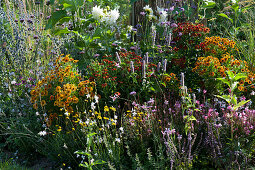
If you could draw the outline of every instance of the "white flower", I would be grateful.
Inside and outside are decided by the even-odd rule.
[[[16,84],[16,81],[14,80],[12,81],[11,82],[12,85]]]
[[[153,15],[153,10],[148,6],[150,5],[146,5],[143,9],[151,15]]]
[[[68,148],[66,144],[64,143],[63,147],[66,149]]]
[[[120,15],[119,11],[117,9],[113,9],[115,10],[112,10],[106,14],[105,21],[107,25],[111,25],[115,24]]]
[[[255,95],[255,92],[253,90],[250,95]]]
[[[128,32],[131,32],[133,28],[133,26],[129,25],[127,27]]]
[[[38,134],[38,135],[43,136],[44,136],[48,133],[45,131],[40,131]]]
[[[94,102],[92,102],[91,104],[91,108],[93,111],[96,107]]]
[[[94,98],[95,99],[95,103],[98,103],[98,100],[99,98],[96,94]]]
[[[110,149],[107,151],[111,154],[112,154],[112,150]]]
[[[36,112],[36,116],[39,116],[40,115],[39,112]]]
[[[87,94],[86,97],[89,98],[90,98],[90,94]]]
[[[119,143],[120,143],[121,139],[120,141],[120,138],[116,138],[115,141]]]
[[[125,128],[121,127],[118,129],[123,132],[125,130],[123,129]]]
[[[100,22],[102,22],[104,19],[105,15],[104,10],[99,7],[96,6],[92,8],[92,14],[93,18],[99,21]]]
[[[159,21],[158,19],[160,25],[162,22],[166,22],[167,18],[167,14],[168,15],[166,11],[165,12],[164,8],[161,8],[157,7],[157,11],[159,14]]]
[[[63,113],[67,116],[69,116],[71,114],[67,112]]]
[[[114,115],[114,119],[117,119],[119,117],[116,115]]]
[[[236,2],[236,0],[231,0],[231,1],[234,5]]]

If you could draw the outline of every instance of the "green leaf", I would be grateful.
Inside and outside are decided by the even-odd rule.
[[[232,108],[235,110],[236,110],[240,107],[249,102],[251,100],[247,100],[247,101],[244,100],[240,102]]]
[[[81,151],[77,151],[73,153],[76,153],[74,154],[87,155],[89,157],[91,157],[91,154],[87,152]]]
[[[71,33],[71,31],[70,31],[66,28],[64,29],[58,29],[53,32],[55,36],[56,35],[61,35]]]
[[[230,81],[225,78],[216,78],[226,84],[230,87]]]
[[[55,12],[54,12],[48,22],[45,28],[46,30],[49,29],[53,28],[57,22],[61,19],[65,17],[67,17],[67,12],[64,10],[60,10]]]
[[[88,168],[89,166],[89,165],[86,161],[85,164],[79,164],[79,166]]]
[[[100,160],[96,160],[94,163],[94,165],[105,164],[107,162]]]
[[[245,73],[239,73],[235,76],[234,80],[236,81],[240,79],[245,78],[247,77]]]
[[[234,96],[231,100],[231,103],[235,105],[237,104],[236,96],[235,98]]]
[[[203,8],[214,8],[216,4],[215,2],[211,1],[212,2],[207,2],[204,6],[203,4]]]
[[[231,71],[227,71],[227,73],[229,77],[229,78],[231,81],[234,77],[234,73]]]
[[[239,8],[239,5],[236,3],[230,7],[235,11],[236,13]]]
[[[150,86],[149,91],[153,91],[154,93],[155,90],[152,86],[151,88]]]
[[[89,134],[86,136],[89,138],[97,134],[97,133],[94,132]]]
[[[74,5],[67,3],[63,3],[63,5],[64,9],[69,8],[70,8]]]
[[[228,102],[229,103],[230,103],[231,97],[229,95],[225,95],[219,96],[220,95],[215,95],[215,96],[224,100]]]
[[[231,21],[232,25],[233,23],[233,19],[229,18],[226,14],[222,13],[219,13],[221,14],[217,14],[220,16],[226,18]]]

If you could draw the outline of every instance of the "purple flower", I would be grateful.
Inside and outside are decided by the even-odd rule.
[[[164,102],[165,105],[168,105],[169,103],[166,99]]]
[[[134,46],[133,46],[129,48],[132,50],[136,50],[138,48]]]
[[[175,23],[173,23],[172,22],[171,27],[175,28],[173,27],[177,27],[179,26]]]
[[[179,13],[177,10],[176,12],[177,16]]]
[[[94,56],[95,58],[101,56],[99,54],[95,54]]]
[[[174,10],[174,6],[173,6],[169,8],[169,12],[170,10],[171,12]]]
[[[132,28],[132,31],[137,31],[137,29],[136,28]]]
[[[184,8],[180,8],[181,11],[183,12],[185,9]]]
[[[139,13],[143,16],[145,16],[146,13],[145,12],[141,12]]]
[[[182,32],[178,32],[180,33],[177,35],[182,36]]]
[[[138,24],[137,23],[136,28],[139,28],[143,26],[139,24]]]
[[[203,90],[203,93],[206,94],[207,92],[207,90]]]
[[[151,99],[146,103],[151,104],[155,103],[154,102],[154,99],[153,98],[149,98]]]
[[[112,43],[112,46],[116,46],[114,47],[119,46],[115,43]]]
[[[130,92],[130,95],[136,95],[136,93],[137,92],[134,91]]]
[[[152,111],[153,113],[158,111],[156,110],[158,109],[153,109]]]

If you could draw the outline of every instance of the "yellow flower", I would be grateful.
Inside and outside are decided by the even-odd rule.
[[[104,112],[109,112],[109,107],[107,106],[104,107]]]
[[[117,110],[113,107],[110,107],[111,110],[115,112]]]
[[[103,119],[108,120],[110,119],[106,117],[102,117],[104,118]]]

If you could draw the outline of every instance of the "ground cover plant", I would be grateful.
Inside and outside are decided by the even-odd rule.
[[[0,4],[0,37],[1,51],[0,78],[0,167],[5,169],[22,168],[83,169],[253,169],[255,165],[255,103],[254,36],[254,16],[255,5],[253,1],[217,1],[202,0],[194,1],[179,0],[167,1],[155,1],[79,0],[54,0],[26,1],[2,0]],[[145,5],[136,8],[140,3]]]

